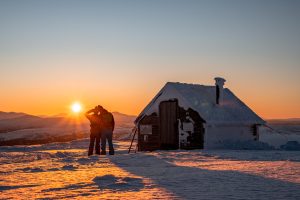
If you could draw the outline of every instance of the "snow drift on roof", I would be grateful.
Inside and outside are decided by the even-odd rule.
[[[195,84],[177,83],[172,82],[168,82],[140,114],[135,122],[137,123],[143,116],[152,114],[154,112],[158,113],[159,102],[172,99],[177,99],[180,106],[186,109],[190,108],[198,112],[201,117],[208,123],[224,123],[237,124],[241,123],[246,124],[264,124],[265,122],[255,113],[233,94],[229,89],[225,88],[223,95],[223,101],[222,105],[218,105],[215,103],[216,95],[216,91],[215,86],[207,86]]]

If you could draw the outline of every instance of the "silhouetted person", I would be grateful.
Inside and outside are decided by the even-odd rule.
[[[85,116],[89,119],[90,123],[90,143],[88,152],[88,156],[92,155],[93,154],[94,144],[95,144],[95,154],[101,155],[100,154],[100,148],[101,130],[101,123],[100,116],[99,112],[98,107],[94,107],[96,108],[90,110],[85,113]],[[96,144],[94,143],[96,142]]]
[[[99,108],[98,106],[100,113],[100,118],[102,127],[101,131],[101,155],[106,155],[106,141],[108,142],[109,148],[109,153],[110,155],[114,155],[114,149],[112,140],[114,127],[115,125],[114,117],[113,117],[112,113],[108,112],[107,110],[100,106]]]

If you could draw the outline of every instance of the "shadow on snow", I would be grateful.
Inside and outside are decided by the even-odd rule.
[[[110,157],[111,162],[129,173],[151,179],[159,187],[167,189],[167,190],[180,198],[195,199],[268,199],[272,198],[281,199],[300,199],[300,184],[292,183],[239,172],[235,171],[221,171],[209,170],[192,167],[178,166],[152,155],[141,153],[136,154],[124,154]]]

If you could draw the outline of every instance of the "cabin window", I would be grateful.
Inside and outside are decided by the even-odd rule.
[[[187,132],[193,132],[194,130],[194,126],[192,122],[184,122],[183,124],[182,122],[183,128],[183,130]]]
[[[254,138],[255,141],[259,140],[258,126],[257,125],[253,125],[252,128],[252,130]]]
[[[151,135],[152,133],[152,125],[140,125],[140,134],[147,135]]]

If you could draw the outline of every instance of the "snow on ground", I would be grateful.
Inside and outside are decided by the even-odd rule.
[[[13,131],[2,134],[0,134],[0,139],[3,141],[7,141],[17,139],[21,139],[25,138],[29,140],[39,139],[43,139],[48,138],[52,136],[57,136],[62,135],[60,136],[70,135],[74,134],[75,130],[75,128],[70,126],[66,126],[68,127],[53,127],[39,128],[25,129]],[[88,132],[90,128],[83,127],[80,129],[76,129],[76,132]]]
[[[77,133],[86,133],[86,135],[89,135],[90,126],[80,126],[76,127],[68,126],[52,126],[54,127],[35,128],[18,130],[0,134],[0,141],[7,141],[17,139],[25,139],[29,140],[40,139],[44,139],[49,138],[55,136],[62,136],[71,135]],[[125,135],[121,133],[130,133],[132,127],[127,127],[123,125],[124,126],[117,126],[114,132],[116,136],[121,135]]]
[[[88,139],[66,143],[58,143],[43,145],[4,147],[0,147],[0,161],[1,165],[0,172],[0,199],[207,199],[300,199],[300,153],[296,151],[282,151],[220,150],[166,151],[142,152],[127,154],[128,142],[116,142],[116,156],[95,156],[87,157]]]
[[[280,129],[272,130],[267,127],[262,127],[260,131],[259,140],[262,142],[268,143],[270,145],[278,149],[282,145],[286,144],[289,141],[298,141],[296,142],[300,143],[300,134],[299,130],[293,130],[291,131],[287,129],[291,126],[284,126],[284,132],[280,132],[282,131]]]

